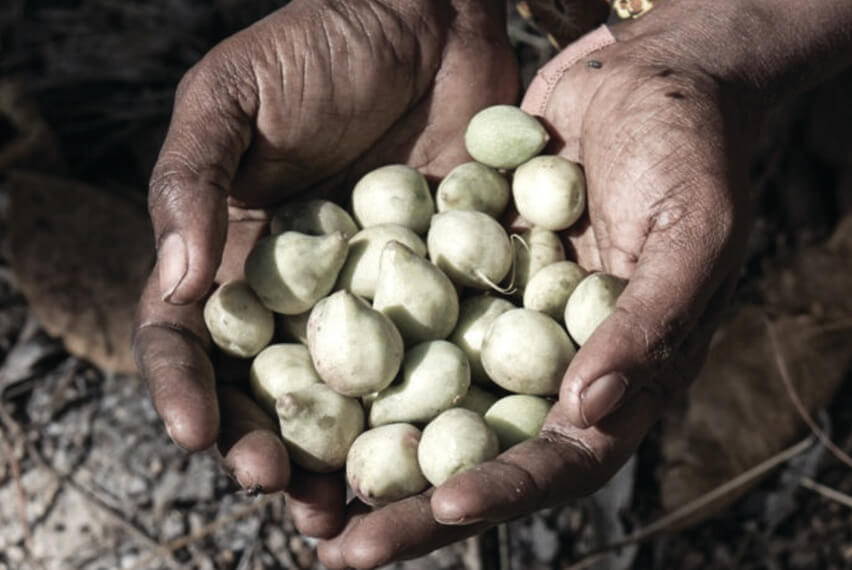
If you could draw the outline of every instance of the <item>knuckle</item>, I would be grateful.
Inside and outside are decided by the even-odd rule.
[[[670,361],[677,352],[680,342],[691,323],[684,317],[672,309],[671,313],[658,316],[650,320],[647,315],[655,314],[645,302],[635,299],[630,307],[618,306],[615,313],[620,315],[619,319],[629,331],[630,335],[640,343],[639,349],[642,361],[646,363],[652,368],[658,368]]]
[[[173,207],[194,189],[200,187],[216,189],[224,200],[227,196],[229,183],[231,176],[231,168],[226,164],[210,162],[200,166],[200,158],[210,151],[210,143],[205,141],[196,133],[185,133],[180,148],[169,147],[164,149],[150,179],[149,186],[149,209],[153,211],[155,207]]]
[[[543,427],[539,437],[557,448],[560,456],[560,460],[571,465],[573,469],[588,474],[577,487],[571,489],[571,497],[582,497],[592,494],[599,489],[604,480],[601,476],[606,468],[606,464],[602,456],[586,442],[571,433],[561,425],[556,424]]]
[[[375,568],[385,563],[393,558],[394,554],[394,549],[390,542],[383,539],[380,535],[376,534],[359,540],[346,543],[344,556],[347,564],[353,568],[360,569],[364,569]]]
[[[255,51],[250,43],[239,35],[225,40],[211,50],[183,76],[178,86],[176,97],[179,102],[190,105],[213,106],[220,109],[227,109],[235,105],[240,109],[250,108],[258,93],[256,78],[252,55]]]
[[[157,322],[144,322],[139,324],[134,332],[132,344],[138,367],[142,375],[147,378],[161,374],[164,370],[174,368],[181,372],[196,374],[207,371],[202,363],[207,360],[197,358],[197,354],[207,354],[207,341],[199,336],[195,331],[179,323]]]

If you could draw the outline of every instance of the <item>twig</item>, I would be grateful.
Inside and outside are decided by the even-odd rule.
[[[8,441],[2,431],[0,431],[0,444],[2,444],[4,454],[8,457],[8,461],[16,490],[16,502],[24,539],[24,544],[28,553],[32,554],[32,537],[27,514],[27,499],[25,490],[23,486],[22,480],[20,463],[16,455],[14,445]]]
[[[192,533],[167,542],[162,548],[170,554],[176,551],[215,533],[224,527],[250,515],[260,510],[279,497],[279,495],[268,495],[227,516],[219,518],[204,526]],[[150,564],[159,556],[164,556],[163,552],[157,551],[151,553],[131,568],[131,570],[142,570],[150,568]]]
[[[817,493],[829,499],[833,500],[850,508],[852,508],[852,496],[850,496],[818,482],[809,477],[802,477],[799,483],[800,485]]]
[[[764,319],[773,351],[773,355],[785,388],[798,414],[825,447],[841,462],[852,468],[852,458],[836,445],[820,427],[807,410],[793,384],[787,364],[782,354],[777,338],[774,325],[764,314]]]
[[[676,523],[687,518],[700,509],[750,482],[806,450],[813,444],[815,438],[811,436],[788,448],[775,455],[681,507],[633,533],[624,539],[614,542],[588,554],[578,561],[568,567],[568,570],[580,570],[588,568],[598,562],[609,553],[627,546],[643,542],[672,526]]]
[[[255,535],[252,541],[246,549],[242,553],[240,560],[235,569],[236,570],[249,570],[258,550],[259,543],[259,536]]]
[[[484,563],[483,556],[482,540],[483,534],[480,534],[469,537],[464,540],[464,549],[461,557],[462,565],[465,570],[482,570],[486,567]]]

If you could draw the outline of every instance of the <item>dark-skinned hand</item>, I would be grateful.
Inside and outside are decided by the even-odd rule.
[[[580,349],[567,370],[558,398],[538,437],[505,451],[498,458],[456,476],[433,490],[372,511],[356,501],[349,505],[346,526],[340,535],[319,545],[319,558],[329,568],[367,568],[422,555],[491,526],[592,493],[603,485],[632,454],[673,396],[683,391],[700,369],[712,332],[737,278],[748,226],[746,172],[750,120],[737,106],[737,97],[659,38],[632,35],[629,25],[613,31],[620,40],[581,59],[561,77],[540,114],[556,139],[551,150],[583,163],[588,183],[588,216],[563,236],[574,259],[585,268],[614,274],[630,280],[613,313]]]
[[[134,344],[138,365],[172,440],[189,451],[202,450],[217,442],[227,468],[243,488],[269,492],[286,489],[290,511],[299,530],[310,536],[331,536],[339,530],[344,516],[345,486],[341,475],[292,474],[287,453],[277,433],[277,426],[232,379],[245,381],[247,366],[223,361],[214,353],[202,317],[203,301],[215,284],[240,277],[246,254],[268,227],[268,207],[299,195],[330,196],[370,169],[389,163],[406,163],[435,178],[467,159],[463,144],[463,132],[472,115],[485,106],[517,100],[517,66],[505,35],[504,4],[490,0],[441,0],[425,3],[413,0],[297,0],[216,47],[185,76],[178,89],[170,128],[150,182],[149,207],[155,229],[158,259],[140,304]]]

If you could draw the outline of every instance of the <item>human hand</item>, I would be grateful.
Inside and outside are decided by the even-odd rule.
[[[585,164],[588,198],[588,216],[564,235],[580,266],[630,279],[614,313],[581,348],[567,369],[559,396],[538,437],[508,450],[494,460],[458,475],[431,492],[396,502],[372,513],[357,501],[350,505],[344,532],[319,546],[320,559],[326,566],[367,568],[420,555],[493,525],[594,492],[628,459],[669,402],[697,375],[718,317],[738,277],[749,222],[747,194],[748,141],[752,123],[737,95],[680,54],[662,38],[633,35],[588,54],[583,49],[606,35],[603,30],[581,41],[579,61],[563,72],[564,58],[548,66],[544,74],[553,84],[532,86],[524,103],[527,110],[542,117],[556,140],[553,151]]]
[[[462,134],[471,116],[484,106],[515,101],[518,83],[516,65],[505,34],[503,4],[494,0],[442,0],[437,2],[360,0],[350,2],[297,0],[219,45],[187,74],[178,89],[171,126],[152,177],[149,200],[159,257],[141,300],[134,344],[138,365],[171,438],[186,450],[202,450],[218,442],[225,464],[243,488],[270,492],[286,488],[295,525],[306,535],[328,536],[336,532],[342,520],[346,489],[341,476],[291,476],[287,452],[277,434],[277,424],[230,380],[246,382],[247,366],[221,359],[212,365],[210,341],[202,317],[202,303],[212,286],[241,276],[246,254],[268,227],[268,207],[294,195],[330,195],[370,169],[388,163],[407,163],[436,178],[466,159]]]

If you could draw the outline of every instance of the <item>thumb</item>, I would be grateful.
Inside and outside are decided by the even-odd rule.
[[[229,70],[240,67],[218,65],[216,53],[212,52],[185,76],[178,88],[170,127],[151,178],[149,192],[149,209],[153,224],[158,254],[157,267],[163,300],[175,304],[187,304],[199,300],[210,290],[221,258],[227,231],[227,196],[242,155],[250,143],[254,90],[245,88]]]
[[[629,281],[617,302],[614,312],[602,322],[580,349],[567,370],[560,392],[560,399],[566,402],[567,417],[573,425],[583,428],[598,424],[639,391],[649,389],[666,401],[670,390],[685,388],[700,368],[704,352],[722,310],[732,294],[738,274],[740,232],[735,230],[734,215],[715,212],[702,220],[651,230]]]

